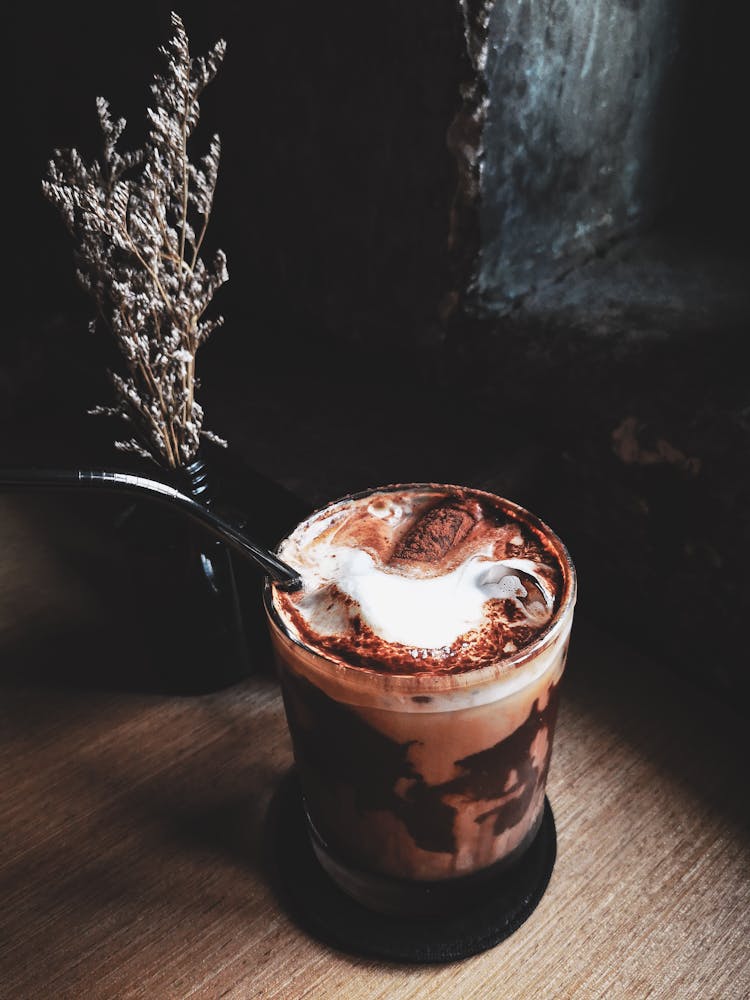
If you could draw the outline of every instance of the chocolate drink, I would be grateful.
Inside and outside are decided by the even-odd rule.
[[[560,680],[563,671],[575,600],[575,573],[563,544],[543,523],[521,508],[489,493],[453,486],[411,485],[386,487],[339,501],[310,516],[279,547],[281,557],[302,573],[303,590],[290,594],[268,584],[265,600],[313,845],[320,862],[343,889],[371,908],[393,913],[428,914],[455,907],[519,858],[532,841],[541,822]]]

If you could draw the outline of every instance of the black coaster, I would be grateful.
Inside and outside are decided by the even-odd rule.
[[[381,915],[364,908],[338,888],[319,864],[309,840],[299,785],[293,771],[281,783],[269,809],[267,827],[267,842],[274,880],[282,902],[292,917],[307,931],[329,945],[352,954],[404,962],[441,963],[462,959],[489,949],[511,935],[531,914],[541,899],[550,879],[556,858],[556,830],[551,806],[547,799],[540,829],[524,856],[514,867],[498,876],[496,890],[475,905],[447,918],[407,919]]]

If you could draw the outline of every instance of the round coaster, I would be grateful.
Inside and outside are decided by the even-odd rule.
[[[556,858],[556,832],[552,810],[547,798],[540,829],[524,856],[513,868],[496,877],[496,887],[478,903],[446,918],[408,919],[379,914],[366,909],[339,889],[319,864],[309,839],[299,785],[293,771],[281,783],[270,806],[266,830],[268,853],[274,882],[282,902],[292,917],[307,931],[327,944],[352,954],[413,963],[440,963],[458,960],[487,950],[510,936],[531,914],[541,899],[550,879]]]

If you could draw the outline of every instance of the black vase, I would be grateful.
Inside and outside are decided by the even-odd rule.
[[[94,530],[101,536],[107,553],[90,571],[107,591],[107,622],[102,626],[114,651],[100,677],[107,687],[165,694],[199,694],[216,691],[246,679],[252,670],[242,604],[251,602],[253,597],[240,597],[235,561],[227,546],[177,512],[147,499],[125,500],[110,497],[103,520]],[[164,481],[204,505],[223,513],[212,492],[209,466],[202,455],[181,469],[144,470],[149,476]],[[91,507],[98,501],[105,508],[104,497],[91,498]]]
[[[129,507],[120,528],[127,541],[129,572],[144,583],[142,591],[131,597],[139,602],[141,623],[149,655],[133,682],[133,688],[176,694],[198,694],[217,691],[247,679],[251,674],[273,674],[272,657],[262,601],[263,576],[257,567],[240,558],[206,532],[167,509],[140,499]],[[281,487],[252,470],[230,450],[207,447],[189,465],[177,470],[162,471],[161,478],[238,526],[246,529],[261,542],[271,548],[309,512],[307,506]]]

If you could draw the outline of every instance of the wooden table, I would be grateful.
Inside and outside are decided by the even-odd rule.
[[[218,693],[191,697],[78,690],[66,684],[27,680],[36,661],[55,658],[61,633],[76,617],[86,625],[106,598],[91,580],[74,578],[49,544],[39,544],[23,504],[6,500],[0,504],[2,689],[0,705],[0,997],[15,1000],[58,998],[329,998],[612,998],[745,998],[750,996],[750,885],[747,817],[747,754],[741,717],[580,618],[575,625],[548,789],[558,828],[558,860],[547,894],[524,926],[494,950],[456,964],[428,967],[387,964],[335,952],[297,928],[277,902],[265,872],[262,844],[267,805],[292,759],[280,697],[273,676],[263,675]]]

